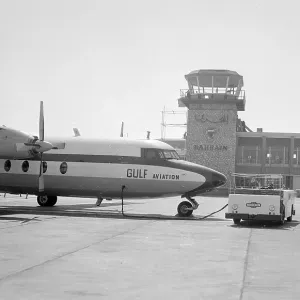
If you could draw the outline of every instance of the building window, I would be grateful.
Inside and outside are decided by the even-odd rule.
[[[273,165],[284,165],[289,164],[289,148],[285,146],[271,146],[269,147],[268,148],[266,158],[266,164]]]
[[[62,162],[60,166],[60,170],[61,174],[65,174],[67,171],[68,167],[66,162]]]
[[[293,163],[294,165],[298,165],[299,167],[300,163],[300,156],[299,158],[300,152],[300,147],[298,147],[294,149],[293,158]]]
[[[43,173],[46,173],[47,169],[47,162],[43,161],[42,165],[43,169]]]
[[[260,146],[238,146],[237,151],[237,164],[261,164],[261,150]]]
[[[29,169],[29,162],[28,161],[24,161],[22,164],[22,168],[23,172],[27,172]]]
[[[7,172],[9,172],[11,168],[11,161],[10,160],[6,160],[4,164],[4,170]]]

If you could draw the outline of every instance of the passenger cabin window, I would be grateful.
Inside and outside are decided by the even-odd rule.
[[[68,166],[66,162],[62,162],[60,166],[60,170],[61,174],[65,174],[67,172]]]
[[[10,171],[11,167],[11,161],[10,160],[6,160],[4,166],[5,171],[8,172]]]
[[[43,168],[43,172],[44,174],[47,170],[47,162],[43,161],[42,168]]]
[[[28,161],[24,161],[22,164],[22,168],[23,172],[27,172],[29,169],[29,162]]]

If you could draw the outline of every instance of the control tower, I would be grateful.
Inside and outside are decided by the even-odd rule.
[[[227,176],[235,170],[236,136],[236,129],[238,117],[238,111],[245,111],[245,93],[242,89],[243,85],[243,77],[236,72],[227,70],[210,70],[197,70],[185,75],[188,85],[188,89],[180,90],[181,96],[178,101],[180,107],[188,107],[187,130],[187,152],[186,157],[188,161],[194,162],[212,168],[221,172]]]

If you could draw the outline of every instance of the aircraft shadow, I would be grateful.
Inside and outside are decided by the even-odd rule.
[[[107,202],[105,203],[100,203],[102,204],[98,207],[94,204],[96,203],[90,204],[73,204],[69,205],[59,204],[55,206],[51,207],[51,209],[59,209],[57,210],[66,209],[71,209],[69,208],[76,209],[88,209],[97,208],[112,207],[119,206],[122,204],[115,202],[107,203]],[[129,205],[135,205],[140,204],[142,203],[132,202],[128,202],[127,200],[126,204],[124,201],[124,206]],[[37,206],[35,207],[40,208],[42,208],[43,207]]]
[[[244,220],[238,225],[233,224],[228,226],[239,229],[240,228],[250,228],[264,230],[264,229],[279,230],[289,230],[292,228],[297,227],[300,223],[299,221],[295,220],[294,220],[290,222],[285,222],[282,226],[279,222],[265,221]]]
[[[186,218],[180,217],[177,215],[149,214],[131,213],[124,210],[124,214],[122,214],[121,207],[121,203],[106,203],[98,207],[93,204],[85,204],[63,205],[59,205],[52,207],[42,207],[38,206],[34,207],[18,206],[0,206],[0,215],[11,215],[15,214],[36,215],[64,216],[72,217],[95,218],[105,218],[124,219],[147,220],[145,219],[154,220],[168,220],[203,221],[228,221],[224,219],[211,216],[206,218],[205,216],[197,215]],[[106,207],[111,207],[115,207],[119,206],[119,209],[110,210],[104,208]],[[132,203],[128,202],[127,201],[124,206],[131,204],[142,204],[134,202]],[[7,217],[4,218],[7,220]]]

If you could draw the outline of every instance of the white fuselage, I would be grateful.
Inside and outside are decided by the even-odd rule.
[[[130,140],[125,138],[93,140],[76,137],[62,140],[65,144],[64,149],[46,151],[43,155],[43,159],[47,164],[44,176],[45,193],[49,195],[62,196],[117,198],[121,196],[122,186],[125,186],[124,196],[131,197],[156,197],[178,195],[183,195],[198,188],[208,181],[209,176],[216,176],[225,182],[225,176],[215,171],[201,166],[177,159],[168,159],[160,157],[153,158],[147,154],[153,150],[160,153],[165,151],[169,153],[175,150],[172,147],[162,142],[151,140]],[[38,179],[40,164],[39,155],[30,158],[18,159],[7,159],[7,153],[4,157],[0,157],[0,191],[15,193],[21,193],[38,194]],[[61,139],[45,139],[51,142],[62,142]],[[213,184],[215,187],[222,184]]]

